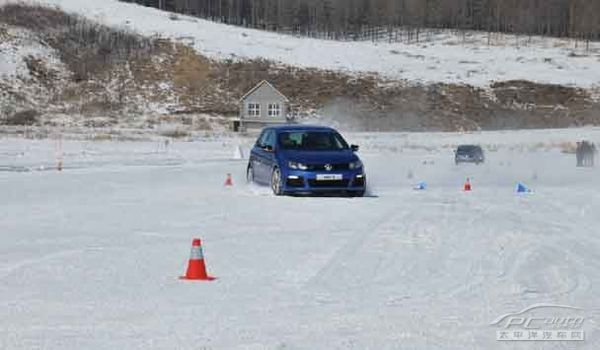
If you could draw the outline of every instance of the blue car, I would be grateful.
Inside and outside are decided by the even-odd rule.
[[[326,127],[299,125],[287,125],[264,128],[251,151],[247,170],[247,181],[271,186],[274,195],[295,194],[308,194],[333,192],[347,194],[353,196],[363,196],[366,189],[366,176],[362,162],[356,154],[358,146],[354,145],[350,146],[336,130]]]

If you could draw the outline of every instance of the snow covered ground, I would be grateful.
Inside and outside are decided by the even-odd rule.
[[[475,86],[486,86],[495,81],[523,79],[537,82],[600,88],[600,43],[591,43],[589,51],[583,43],[569,40],[511,36],[494,34],[489,41],[487,33],[473,32],[458,36],[445,31],[426,38],[424,42],[407,44],[401,43],[341,42],[301,38],[214,23],[191,17],[178,16],[178,20],[171,20],[167,12],[112,0],[37,0],[25,2],[55,6],[114,27],[132,29],[142,34],[168,37],[190,44],[203,54],[216,59],[241,58],[256,58],[270,60],[293,66],[327,69],[352,73],[376,72],[389,79],[403,79],[414,83],[425,82],[463,83]],[[18,0],[0,0],[1,5]]]
[[[65,171],[53,170],[60,144],[53,140],[0,139],[0,349],[564,349],[565,345],[556,342],[507,344],[495,341],[496,328],[489,324],[499,316],[538,303],[573,305],[591,312],[600,306],[600,239],[598,235],[600,200],[598,169],[575,168],[574,155],[561,152],[562,143],[584,137],[599,142],[600,129],[462,134],[347,134],[348,141],[362,145],[360,153],[368,169],[371,196],[362,199],[273,197],[267,189],[243,183],[246,160],[237,158],[234,150],[241,144],[245,151],[252,140],[221,136],[176,143],[63,141]],[[192,237],[202,237],[209,271],[219,279],[210,283],[191,283],[177,279],[185,271]],[[487,150],[487,164],[480,166],[453,166],[451,147],[460,142],[480,142]],[[599,348],[598,317],[586,320],[586,341],[577,345],[578,350]],[[535,191],[529,195],[515,195],[515,182],[524,181]],[[463,194],[460,187],[467,176],[473,179],[474,192]],[[410,186],[421,179],[429,183],[428,191],[413,191]],[[233,173],[235,187],[224,188],[225,173]]]

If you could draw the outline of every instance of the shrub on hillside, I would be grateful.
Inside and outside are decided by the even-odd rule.
[[[17,112],[11,115],[5,120],[5,124],[7,125],[30,126],[35,124],[38,122],[39,114],[36,110],[31,109],[25,110]]]
[[[178,139],[182,138],[186,138],[191,136],[191,132],[181,127],[177,126],[170,126],[164,127],[164,126],[159,128],[159,133],[161,136]]]

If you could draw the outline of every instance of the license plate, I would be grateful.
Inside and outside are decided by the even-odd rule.
[[[342,180],[343,179],[343,175],[339,174],[317,174],[316,176],[316,180],[321,181]]]

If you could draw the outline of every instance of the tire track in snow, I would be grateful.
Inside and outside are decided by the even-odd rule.
[[[447,289],[444,293],[456,297],[471,292],[484,284],[487,276],[484,273],[483,262],[484,256],[479,255],[474,259],[470,259],[465,276],[467,276],[464,282]],[[490,213],[494,211],[498,206],[493,204],[493,201],[483,207],[481,203],[487,203],[484,201],[480,201],[478,207],[478,211],[467,216],[467,221],[465,226],[469,228],[469,232],[473,232],[472,228],[476,227],[478,222],[484,222],[483,228]],[[453,212],[449,210],[452,206],[446,206],[444,212],[444,226],[449,228],[450,222],[449,218],[453,216]],[[473,207],[473,203],[466,203],[470,211]],[[457,202],[453,202],[454,208],[460,210],[463,208],[456,208]]]
[[[352,256],[363,246],[365,241],[373,235],[377,233],[379,228],[391,221],[398,218],[394,215],[398,212],[399,205],[396,205],[373,221],[369,221],[366,225],[367,229],[357,229],[348,239],[347,243],[340,247],[320,270],[316,272],[314,276],[307,281],[305,285],[321,284],[327,277],[335,273],[335,271],[341,267],[348,258]],[[401,220],[409,214],[409,211],[404,211]]]
[[[0,279],[6,278],[16,271],[20,269],[25,268],[41,263],[64,258],[76,255],[78,255],[94,251],[99,251],[106,250],[106,248],[102,248],[93,248],[77,249],[65,250],[47,254],[43,255],[39,257],[35,258],[24,259],[12,264],[6,266],[0,267]]]
[[[498,263],[502,271],[498,276],[487,275],[482,279],[483,283],[501,286],[494,294],[493,298],[509,295],[539,295],[545,297],[563,297],[584,290],[589,290],[591,281],[585,275],[579,274],[565,276],[564,270],[574,271],[581,270],[591,263],[597,266],[597,261],[586,261],[574,252],[581,252],[580,248],[574,248],[573,236],[565,236],[565,232],[579,232],[583,224],[565,220],[553,220],[557,213],[565,213],[552,201],[547,198],[543,201],[537,201],[531,206],[525,206],[520,205],[505,212],[504,215],[514,218],[510,229],[510,234],[504,234],[506,248],[501,244],[502,249],[498,257]],[[460,294],[465,290],[456,290]],[[510,244],[518,241],[518,245]],[[496,206],[501,210],[503,206]],[[538,229],[545,226],[544,230]]]
[[[36,264],[66,257],[84,252],[85,251],[80,249],[78,250],[68,250],[42,255],[41,257],[25,259],[19,261],[10,265],[6,266],[0,267],[0,278],[5,278],[14,272],[20,269],[28,267]]]

